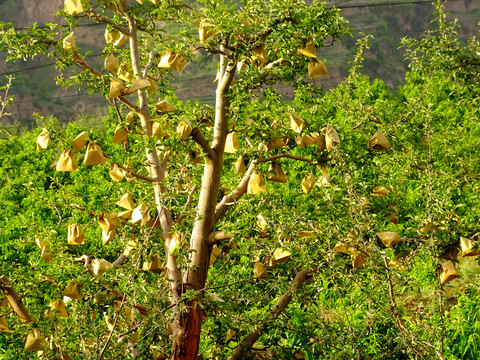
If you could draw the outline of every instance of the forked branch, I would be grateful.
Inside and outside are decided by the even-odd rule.
[[[249,181],[255,167],[257,160],[253,160],[251,163],[244,176],[240,182],[237,188],[230,193],[224,196],[221,201],[217,204],[215,212],[215,217],[216,221],[223,217],[228,209],[235,204],[235,202],[239,200],[247,191]]]

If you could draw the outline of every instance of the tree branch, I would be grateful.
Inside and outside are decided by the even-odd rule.
[[[259,158],[258,163],[262,163],[271,161],[282,158],[289,158],[294,160],[306,162],[311,163],[311,160],[309,159],[293,155],[286,153],[281,153],[283,154],[274,155],[266,158],[260,159]]]
[[[204,135],[198,127],[196,127],[192,130],[191,135],[194,140],[211,159],[214,155],[213,151]]]
[[[175,220],[175,224],[177,224],[181,222],[186,216],[188,207],[189,207],[193,200],[193,196],[196,191],[198,188],[198,186],[196,185],[191,189],[184,207],[182,213]]]
[[[131,36],[131,33],[125,28],[119,25],[113,21],[105,17],[98,14],[91,10],[84,10],[84,13],[89,17],[99,22],[106,23],[110,25],[117,30],[121,32],[127,36]]]
[[[142,175],[130,170],[124,166],[119,164],[114,163],[118,166],[118,167],[131,175],[135,177],[146,181],[151,183],[155,183],[158,182],[157,179],[154,179],[150,177]]]
[[[208,239],[209,242],[212,246],[220,242],[220,241],[230,239],[234,237],[235,236],[231,233],[228,233],[222,230],[223,231],[215,231],[209,234]]]
[[[153,66],[155,58],[155,52],[153,51],[151,51],[149,55],[149,61],[145,67],[143,71],[142,77],[145,78],[147,78],[147,76],[149,69]]]
[[[10,279],[6,276],[2,275],[0,278],[0,288],[4,294],[9,303],[13,310],[19,317],[23,322],[31,322],[32,318],[28,310],[24,305],[21,299],[18,295]]]
[[[285,310],[292,300],[292,293],[300,289],[308,278],[310,271],[306,270],[302,270],[297,273],[294,279],[292,288],[286,291],[280,298],[271,310],[267,318],[260,323],[257,328],[248,334],[240,343],[236,348],[228,360],[235,360],[244,359],[246,352],[253,348],[255,343],[273,321]]]
[[[232,206],[247,192],[248,182],[253,171],[255,167],[257,160],[253,160],[250,165],[246,172],[246,173],[240,182],[237,188],[230,193],[224,196],[221,201],[217,205],[215,211],[215,218],[217,222],[222,216],[223,217],[228,209]]]

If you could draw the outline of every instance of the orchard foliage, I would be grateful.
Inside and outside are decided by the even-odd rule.
[[[69,359],[184,358],[182,346],[195,331],[188,321],[202,321],[198,352],[204,358],[343,359],[478,358],[479,266],[473,257],[480,228],[478,141],[480,134],[478,67],[480,47],[475,38],[462,48],[440,5],[435,29],[420,40],[406,39],[407,55],[412,67],[405,84],[393,95],[384,83],[361,75],[362,56],[368,45],[368,37],[361,40],[347,80],[325,94],[306,78],[328,53],[326,45],[348,32],[337,11],[315,2],[311,5],[293,1],[248,2],[227,5],[222,2],[82,2],[82,11],[72,11],[73,1],[66,1],[68,27],[52,25],[50,30],[34,27],[27,33],[18,33],[3,24],[2,36],[14,60],[46,53],[58,59],[58,68],[66,71],[59,81],[104,93],[112,105],[105,134],[72,124],[62,129],[54,118],[36,116],[40,125],[47,130],[52,144],[39,152],[34,142],[42,131],[4,140],[0,149],[0,196],[2,200],[0,274],[7,275],[34,321],[25,322],[0,298],[0,348],[5,359],[35,358],[38,354],[24,350],[26,337],[39,329],[39,357]],[[62,40],[84,20],[102,23],[130,36],[129,45],[107,44],[103,55],[119,58],[118,72],[92,68],[76,45],[66,51]],[[216,106],[178,101],[171,86],[181,63],[212,55],[220,57]],[[86,149],[73,150],[72,143],[82,131],[88,131],[87,140],[100,146],[103,165],[83,165]],[[57,171],[58,158],[68,148],[80,167],[74,172]],[[124,212],[111,238],[100,226],[109,215]],[[79,225],[85,237],[79,246],[67,243],[69,224]],[[218,189],[209,195],[218,211],[205,210],[202,203],[218,174]],[[119,201],[126,192],[133,198],[133,223]],[[277,90],[279,84],[291,86],[294,96],[290,101]],[[120,165],[121,182],[113,181],[109,169]],[[112,77],[120,78],[120,92],[112,97]],[[198,224],[209,223],[214,226],[198,237]],[[73,299],[64,303],[67,317],[57,302],[67,295]],[[74,279],[80,293],[65,292]],[[195,275],[207,263],[205,280]],[[74,63],[84,69],[76,73],[67,72]],[[127,142],[111,143],[126,132]],[[146,87],[129,94],[129,89],[139,84]],[[218,163],[218,173],[207,171]],[[149,210],[139,212],[142,203]]]

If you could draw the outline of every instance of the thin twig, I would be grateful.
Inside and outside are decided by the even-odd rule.
[[[181,222],[186,216],[187,215],[187,211],[189,207],[193,200],[193,196],[196,191],[199,187],[198,185],[194,185],[191,189],[186,202],[183,209],[181,214],[175,219],[174,223],[177,224]]]
[[[289,158],[294,160],[306,162],[311,163],[311,160],[309,159],[293,155],[286,153],[281,153],[283,154],[274,155],[266,158],[260,159],[259,158],[258,163],[262,163],[271,161],[282,158]]]
[[[117,323],[120,316],[120,313],[124,305],[125,297],[127,295],[124,295],[120,307],[117,312],[116,315],[114,323],[104,346],[99,356],[98,360],[101,360],[103,356],[103,355],[106,350],[111,339],[112,335]]]

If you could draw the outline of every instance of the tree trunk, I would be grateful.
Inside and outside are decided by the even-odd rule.
[[[212,247],[209,242],[209,236],[215,228],[216,220],[215,213],[221,181],[221,175],[223,167],[223,156],[228,127],[227,111],[230,100],[226,94],[234,74],[235,68],[226,71],[226,66],[222,65],[223,71],[216,90],[216,104],[214,134],[214,139],[212,145],[212,153],[206,157],[195,222],[190,240],[190,260],[189,269],[185,272],[182,287],[182,293],[191,289],[199,291],[205,287],[209,264],[210,255]],[[203,293],[198,293],[197,297],[188,303],[186,311],[178,313],[173,336],[172,359],[179,360],[195,360],[198,354],[200,338],[202,317],[200,303]]]
[[[176,323],[175,335],[173,339],[172,360],[195,360],[198,354],[201,329],[201,308],[197,299],[190,301],[187,305],[187,311],[179,314],[179,318]]]

